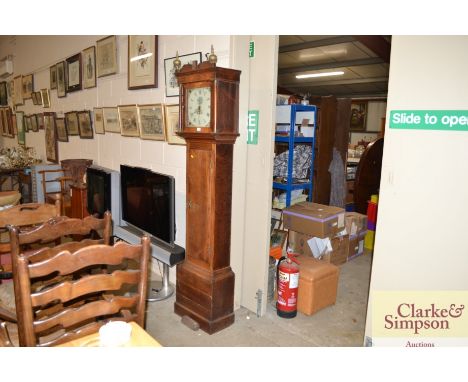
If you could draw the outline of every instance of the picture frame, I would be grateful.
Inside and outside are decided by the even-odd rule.
[[[0,108],[0,131],[2,136],[7,136],[8,134],[7,128],[8,126],[6,119],[4,115],[4,108]]]
[[[115,34],[96,41],[96,72],[98,78],[110,75],[117,73],[117,43]]]
[[[35,91],[36,97],[37,105],[43,106],[43,102],[42,95],[41,91],[37,91],[36,93]],[[50,100],[50,97],[49,98]]]
[[[144,35],[128,35],[128,89],[132,90],[150,88],[156,88],[158,85],[158,36]]]
[[[60,98],[66,97],[66,86],[67,82],[66,78],[65,61],[62,61],[56,64],[57,80],[57,96]]]
[[[79,125],[78,116],[76,111],[72,111],[70,112],[66,112],[65,115],[65,122],[68,136],[78,136],[79,134]]]
[[[104,128],[105,132],[119,133],[121,132],[120,121],[119,122],[118,108],[116,107],[104,107],[102,108],[103,112],[103,118]]]
[[[50,90],[57,89],[57,70],[56,65],[54,65],[49,68],[50,76]]]
[[[24,100],[22,94],[23,94],[22,89],[22,74],[18,76],[14,77],[14,85],[13,90],[14,88],[13,96],[14,94],[14,102],[13,102],[15,106],[22,105],[24,104]]]
[[[119,121],[121,128],[121,136],[140,137],[140,130],[137,105],[122,105],[118,107]]]
[[[7,106],[8,104],[7,84],[7,83],[8,82],[2,81],[4,82],[0,82],[0,106]]]
[[[32,130],[30,115],[25,115],[24,118],[24,122],[25,132],[33,131]]]
[[[175,74],[173,63],[176,57],[172,57],[164,60],[165,83],[166,89],[166,97],[172,97],[179,96],[179,88]],[[182,66],[186,64],[192,63],[193,61],[197,61],[197,63],[200,63],[202,59],[202,52],[198,52],[179,56],[180,61]]]
[[[33,98],[32,97],[32,93],[34,92],[34,79],[33,74],[27,74],[29,75],[22,76],[22,96],[24,100]]]
[[[43,108],[50,108],[51,104],[50,103],[50,96],[49,89],[45,88],[46,89],[41,89],[41,94],[42,104]]]
[[[65,118],[56,118],[55,120],[57,136],[57,140],[60,142],[67,142],[69,141],[68,138],[67,130],[66,129]]]
[[[94,45],[88,48],[87,48],[82,51],[82,76],[83,88],[86,89],[96,87],[96,53]]]
[[[19,145],[21,145],[25,146],[25,139],[24,120],[24,112],[20,111],[16,111],[16,120],[17,140]]]
[[[66,59],[66,91],[68,93],[81,90],[82,88],[82,80],[81,65],[82,67],[81,58],[81,53],[78,53]]]
[[[164,109],[163,104],[149,104],[145,105],[138,105],[138,121],[140,128],[140,137],[143,139],[157,140],[164,141],[165,139],[165,132]]]
[[[12,113],[11,116],[12,125],[13,131],[13,138],[16,134],[17,136],[17,127],[16,118],[16,114]]]
[[[93,117],[94,129],[96,134],[105,134],[104,124],[103,113],[103,109],[101,108],[94,108],[93,111]]]
[[[351,101],[351,106],[350,127],[350,131],[365,131],[366,129],[367,111],[368,101]]]
[[[5,81],[7,82],[7,97],[8,101],[12,100],[13,102],[14,88],[14,80]]]
[[[178,145],[186,145],[185,139],[181,137],[176,134],[180,130],[179,121],[179,107],[178,103],[173,105],[165,105],[165,123],[166,133],[165,131],[166,140],[169,144]]]
[[[55,123],[55,112],[45,112],[44,115],[45,142],[46,152],[46,157],[47,161],[54,163],[59,163],[57,137]]]
[[[37,113],[36,116],[37,121],[39,130],[44,130],[44,115],[41,113]]]
[[[36,114],[32,114],[31,116],[30,114],[30,118],[31,130],[34,132],[38,132],[39,130],[37,118]]]
[[[288,236],[288,231],[286,230],[277,229],[273,229],[273,231],[270,238],[270,248],[273,248],[278,247],[283,248],[285,243]]]
[[[91,117],[91,112],[88,110],[84,110],[86,111],[81,111],[77,112],[78,120],[79,131],[79,135],[81,139],[93,139],[93,133]]]
[[[31,97],[32,99],[33,105],[38,105],[37,100],[37,92],[33,92],[31,96],[33,97]]]

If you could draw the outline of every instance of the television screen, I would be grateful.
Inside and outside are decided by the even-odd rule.
[[[105,172],[94,168],[88,168],[86,172],[87,194],[87,204],[88,212],[92,215],[97,214],[101,219],[103,216],[105,211],[111,210],[111,204],[110,189],[111,177],[110,173]]]
[[[143,168],[120,165],[122,219],[129,224],[171,245],[174,243],[175,235],[175,179],[171,176],[157,173]]]

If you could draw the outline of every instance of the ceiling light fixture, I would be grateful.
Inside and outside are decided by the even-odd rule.
[[[311,78],[321,77],[332,76],[342,75],[345,73],[342,71],[335,71],[333,72],[328,72],[316,73],[308,74],[296,75],[297,80],[298,79]]]

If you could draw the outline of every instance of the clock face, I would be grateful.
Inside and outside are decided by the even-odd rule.
[[[193,88],[187,90],[187,127],[210,127],[211,115],[211,87],[202,87],[200,88]]]

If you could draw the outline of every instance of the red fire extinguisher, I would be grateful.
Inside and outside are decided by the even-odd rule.
[[[298,262],[295,258],[296,254],[288,253],[287,255],[280,258],[277,265],[277,291],[278,297],[276,306],[277,310],[277,315],[284,318],[294,318],[297,314],[297,301],[299,277],[299,269]]]

